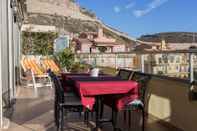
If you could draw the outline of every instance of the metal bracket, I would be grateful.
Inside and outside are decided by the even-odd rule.
[[[195,82],[197,84],[194,80],[193,82],[190,83],[189,92],[188,91],[189,100],[192,101],[197,101],[197,87],[195,87]]]

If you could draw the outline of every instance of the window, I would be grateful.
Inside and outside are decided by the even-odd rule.
[[[169,56],[169,60],[171,64],[172,63],[174,62],[174,56]]]
[[[160,57],[158,60],[159,64],[163,63],[162,62],[162,59]]]
[[[176,63],[180,63],[180,58],[178,56],[176,59]]]

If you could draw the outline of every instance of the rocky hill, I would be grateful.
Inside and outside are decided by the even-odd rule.
[[[96,17],[96,16],[93,12],[81,7],[74,2],[74,0],[26,0],[26,18],[24,23],[27,24],[44,25],[48,25],[55,26],[58,28],[64,29],[67,32],[76,34],[82,32],[97,32],[97,31],[99,27],[103,27],[104,29],[104,34],[109,37],[112,37],[116,39],[121,43],[126,44],[134,44],[135,42],[135,38],[129,37],[129,36],[110,27],[106,25]]]
[[[161,42],[162,39],[165,39],[166,42],[171,43],[197,43],[197,33],[195,32],[166,32],[164,33],[160,33],[148,35],[144,35],[139,38],[139,40],[149,42]]]

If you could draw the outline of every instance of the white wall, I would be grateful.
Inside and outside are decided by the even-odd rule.
[[[115,45],[113,48],[113,52],[125,52],[126,51],[125,47],[126,48],[124,44],[120,45]]]
[[[15,81],[15,67],[20,65],[19,64],[19,56],[20,48],[19,50],[20,44],[20,36],[19,38],[20,33],[18,25],[15,23],[13,23],[13,17],[12,10],[10,6],[10,0],[1,0],[0,3],[0,130],[6,124],[3,120],[4,113],[3,106],[5,106],[5,103],[9,105],[11,101],[15,96],[15,86],[16,88]]]
[[[7,52],[8,48],[8,27],[8,14],[7,10],[8,2],[7,0],[1,0],[1,5],[0,3],[1,9],[1,15],[0,13],[1,21],[1,25],[0,23],[1,29],[1,34],[0,32],[1,37],[0,52],[0,91],[0,119],[1,129],[3,126],[3,108],[3,100],[2,98],[4,93],[7,91],[8,87],[8,59],[7,61],[8,56]]]

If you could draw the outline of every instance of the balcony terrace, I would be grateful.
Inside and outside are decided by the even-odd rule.
[[[197,116],[196,112],[197,106],[196,95],[195,91],[197,86],[196,82],[191,86],[191,82],[195,81],[197,77],[196,70],[197,56],[196,58],[197,51],[191,52],[186,51],[178,52],[180,51],[168,52],[162,51],[160,52],[143,52],[121,53],[75,54],[75,60],[79,62],[84,62],[87,64],[95,64],[101,67],[112,67],[113,69],[122,68],[128,68],[150,74],[151,79],[147,87],[146,98],[146,105],[145,110],[147,115],[146,118],[147,118],[145,130],[148,131],[197,131]],[[21,65],[20,61],[22,57],[21,46],[21,27],[23,23],[24,17],[22,1],[20,0],[1,0],[0,3],[1,10],[0,11],[0,28],[2,33],[0,35],[0,130],[11,131],[55,131],[56,129],[54,121],[54,90],[48,87],[43,87],[38,89],[38,95],[35,95],[35,90],[32,88],[27,88],[22,85],[19,85],[21,74]],[[87,127],[83,122],[83,116],[79,118],[78,114],[69,114],[66,119],[65,126],[65,131],[86,131],[90,130],[95,126],[94,119],[90,121],[90,127]],[[127,130],[128,124],[123,122],[123,116],[121,112],[118,121],[118,125],[123,131]],[[132,126],[138,124],[138,116],[135,111],[132,115]],[[107,131],[111,131],[112,127],[109,123],[99,130]],[[105,107],[105,116],[109,116],[110,108]],[[137,129],[133,129],[132,130],[137,131]]]
[[[145,130],[148,131],[185,131],[183,130],[195,131],[197,128],[194,122],[197,121],[196,111],[197,103],[196,101],[191,101],[189,98],[190,86],[189,75],[192,82],[195,78],[195,55],[190,52],[172,52],[168,53],[156,53],[153,55],[143,53],[141,54],[80,54],[80,58],[75,59],[84,60],[89,64],[92,64],[96,58],[97,65],[102,66],[106,64],[110,65],[110,61],[113,61],[112,64],[115,63],[115,67],[128,68],[128,60],[133,60],[133,63],[136,63],[136,69],[145,72],[151,73],[151,79],[148,85],[148,89],[146,93],[146,107],[145,107],[147,115],[146,127]],[[48,87],[43,87],[38,90],[38,96],[35,96],[34,88],[26,88],[21,86],[16,89],[16,104],[8,110],[9,114],[8,115],[4,114],[4,116],[9,116],[6,118],[9,118],[11,123],[7,131],[52,131],[56,129],[54,122],[54,95],[53,90]],[[65,131],[87,131],[92,129],[95,125],[94,120],[90,120],[90,127],[87,127],[83,122],[83,117],[79,117],[78,114],[71,114],[66,117]],[[178,65],[184,67],[185,70],[182,71],[188,77],[183,79],[166,76],[169,71],[169,67],[173,65]],[[123,121],[123,116],[121,112],[118,121],[118,126],[123,130],[127,130],[128,126]],[[183,61],[175,62],[177,59],[169,61],[168,55],[172,56],[170,53],[174,54],[175,58],[178,56]],[[151,61],[154,61],[154,66],[160,66],[160,62],[165,67],[155,71]],[[109,124],[103,126],[102,130],[113,130],[112,126]],[[105,115],[109,117],[110,108],[105,107]],[[132,124],[137,125],[139,119],[133,118]],[[163,76],[154,73],[159,71],[163,71]],[[163,59],[161,61],[159,60],[165,56],[166,63]],[[139,57],[136,59],[132,57],[137,55]],[[121,63],[125,63],[125,65],[117,65]],[[178,73],[176,69],[174,74]],[[136,115],[136,111],[132,115]],[[126,59],[124,55],[128,56]],[[180,62],[184,62],[181,65]],[[191,72],[185,71],[188,70]],[[119,57],[116,55],[120,55]]]
[[[46,87],[40,88],[38,97],[35,98],[33,89],[30,88],[20,87],[18,91],[17,92],[16,101],[11,119],[10,127],[6,130],[4,131],[52,131],[56,130],[56,128],[54,124],[53,105],[54,102],[53,97],[53,90]],[[83,117],[79,117],[79,115],[77,114],[72,114],[72,113],[67,116],[66,121],[65,131],[90,131],[95,125],[93,121],[90,121],[90,127],[87,127],[83,122]],[[163,124],[160,120],[152,116],[148,116],[148,120],[146,123],[146,131],[178,131],[180,130],[175,128],[175,127]],[[103,126],[102,131],[108,131],[112,130],[111,124],[107,124]],[[122,114],[119,118],[119,126],[124,130],[124,125],[122,122]],[[104,114],[108,116],[110,110],[107,106],[105,109],[109,111]],[[137,123],[136,121],[132,121],[133,123]]]

